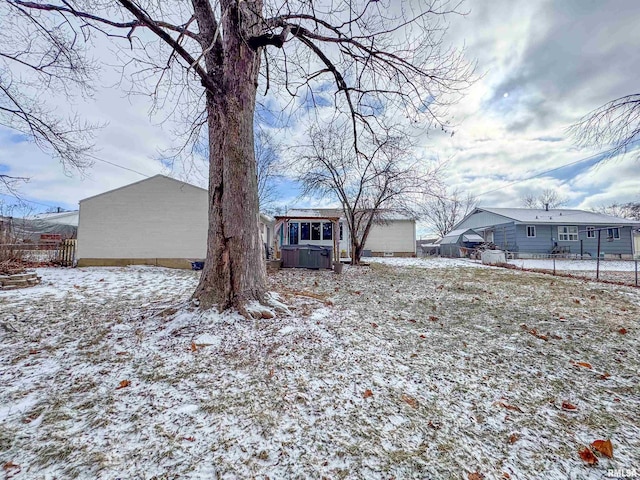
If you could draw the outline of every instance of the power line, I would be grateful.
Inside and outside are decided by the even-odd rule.
[[[550,169],[543,171],[522,179],[517,180],[497,188],[474,195],[478,197],[482,196],[499,191],[510,186],[530,180],[546,174],[560,170],[564,168],[569,167],[574,165],[592,160],[604,154],[599,153],[588,157],[581,159]]]
[[[91,158],[97,161],[101,162],[132,172],[138,174],[147,178],[151,177],[151,175],[146,174],[128,167],[100,158],[92,154],[86,154],[86,155]]]

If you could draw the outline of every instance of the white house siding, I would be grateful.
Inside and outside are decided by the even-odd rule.
[[[78,232],[78,247],[77,256],[79,265],[155,264],[168,266],[185,267],[190,259],[198,259],[206,257],[208,194],[206,190],[163,176],[159,175],[154,177],[81,201]]]
[[[382,224],[374,224],[366,241],[364,249],[371,251],[373,256],[380,256],[391,253],[395,256],[415,256],[416,240],[415,221],[411,220],[390,220]]]

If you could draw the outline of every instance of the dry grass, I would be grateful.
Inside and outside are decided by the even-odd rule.
[[[288,299],[293,314],[279,318],[251,321],[235,316],[177,310],[174,315],[150,315],[187,299],[198,274],[160,269],[76,270],[52,292],[40,287],[26,298],[16,294],[0,296],[0,320],[15,312],[17,335],[1,330],[0,405],[12,406],[1,413],[0,461],[22,465],[21,478],[237,478],[463,478],[476,470],[491,478],[500,478],[505,472],[516,478],[601,478],[605,468],[632,468],[640,450],[639,330],[640,294],[634,289],[509,270],[477,268],[397,268],[373,263],[370,268],[346,268],[343,276],[321,271],[282,270],[271,276],[272,288]],[[587,468],[577,454],[579,447],[598,438],[611,438],[615,449],[614,460],[601,459],[599,467]],[[191,342],[204,333],[220,341],[192,351]],[[561,409],[563,400],[578,406],[574,412]],[[131,386],[115,389],[126,378]],[[576,366],[576,362],[588,362],[592,368]]]

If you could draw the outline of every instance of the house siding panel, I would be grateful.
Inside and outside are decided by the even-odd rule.
[[[487,231],[493,231],[493,243],[501,249],[511,251],[518,251],[519,246],[516,237],[516,229],[514,223],[501,223],[503,224],[496,225],[490,228],[485,229],[484,238],[487,238]]]
[[[502,225],[508,223],[509,219],[503,216],[484,211],[480,211],[469,216],[454,227],[454,230],[471,228],[472,229],[494,225]]]
[[[411,220],[391,220],[381,224],[376,224],[372,225],[369,235],[365,243],[365,249],[370,250],[374,253],[378,253],[391,252],[405,254],[415,254],[415,221]]]
[[[78,250],[77,257],[80,263],[82,259],[113,259],[204,258],[206,254],[208,215],[208,191],[165,177],[160,176],[81,201],[78,234]]]
[[[538,254],[549,254],[554,245],[554,241],[557,237],[557,226],[534,224],[530,225],[535,225],[536,237],[527,237],[527,227],[530,224],[520,224],[516,226],[516,240],[519,248],[519,252],[533,253]],[[567,244],[573,248],[579,242],[559,242],[559,244]]]
[[[558,225],[535,225],[536,229],[536,237],[532,238],[527,237],[527,224],[521,224],[516,226],[517,236],[517,241],[519,248],[519,252],[526,253],[550,253],[556,243],[561,247],[566,247],[571,254],[578,254],[589,255],[593,257],[597,256],[597,231],[596,238],[587,238],[586,226],[578,225],[578,241],[562,241],[558,240]],[[601,244],[601,251],[608,255],[629,255],[632,243],[632,228],[623,226],[620,230],[620,239],[616,239],[612,241],[608,241],[606,235],[606,231],[602,233]]]

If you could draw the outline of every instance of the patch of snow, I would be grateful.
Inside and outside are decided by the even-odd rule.
[[[608,468],[635,464],[640,446],[638,374],[640,367],[640,293],[639,289],[488,267],[463,259],[372,259],[373,268],[346,268],[340,276],[329,271],[281,270],[271,275],[269,287],[290,312],[270,319],[248,320],[235,313],[201,312],[188,303],[200,272],[145,267],[38,270],[48,284],[1,293],[0,314],[16,331],[0,328],[0,441],[2,460],[22,466],[13,479],[76,478],[351,478],[465,478],[475,470],[490,478],[574,478],[599,479]],[[602,457],[598,466],[590,469],[578,458],[579,447],[609,437],[616,451],[613,461]],[[563,400],[578,406],[574,412],[561,409]],[[178,306],[175,315],[166,313],[169,306]],[[204,348],[191,348],[191,343],[209,344]]]

